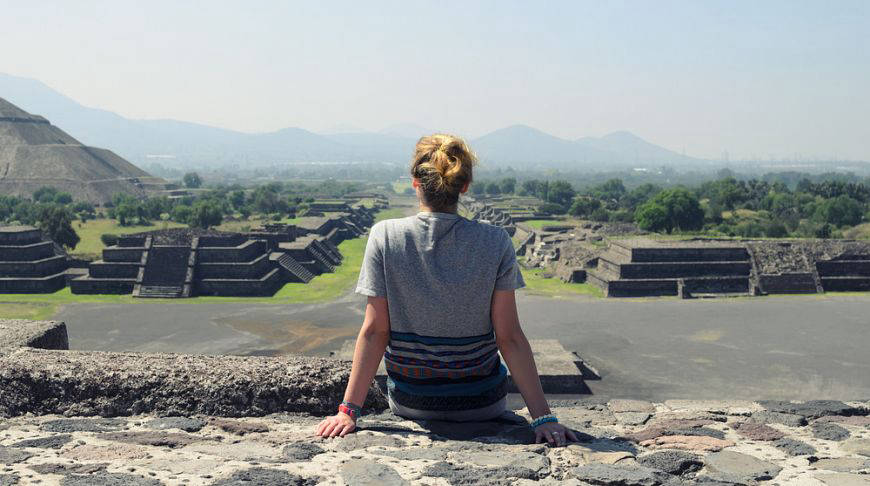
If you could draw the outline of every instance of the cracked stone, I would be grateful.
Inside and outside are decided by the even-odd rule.
[[[614,465],[598,464],[590,464],[574,468],[571,473],[575,478],[589,483],[603,485],[658,486],[671,478],[667,473],[643,466]]]
[[[205,422],[199,419],[186,417],[175,416],[173,417],[162,417],[151,420],[146,423],[144,427],[157,430],[178,429],[187,432],[197,432],[205,426]]]
[[[701,456],[678,450],[664,450],[637,457],[637,462],[641,465],[666,472],[673,475],[681,475],[699,470],[704,464]]]
[[[772,479],[783,469],[776,465],[749,455],[731,451],[722,451],[706,455],[705,462],[706,475],[715,480],[741,483],[749,481],[768,480]]]
[[[341,466],[340,476],[348,486],[364,486],[376,484],[386,486],[402,486],[411,484],[401,477],[392,467],[369,460],[363,459],[358,459],[349,461]]]
[[[620,399],[616,399],[608,401],[608,407],[610,411],[615,413],[626,412],[634,412],[655,413],[655,406],[649,402],[640,400]]]
[[[314,486],[319,481],[315,478],[306,478],[281,470],[258,467],[252,468],[234,472],[231,476],[213,482],[210,486],[249,486],[258,485],[281,486]]]
[[[782,438],[773,442],[772,445],[785,452],[790,456],[811,455],[815,454],[817,452],[814,447],[804,442],[790,438]]]
[[[288,461],[295,462],[308,461],[313,457],[324,452],[324,449],[318,445],[312,443],[302,442],[289,444],[282,449],[282,457]]]
[[[811,429],[814,437],[825,440],[838,441],[842,441],[850,437],[850,432],[843,427],[833,423],[822,423],[816,422],[812,424]]]
[[[766,425],[753,422],[741,422],[731,425],[741,436],[752,440],[767,441],[775,441],[786,436],[778,430]]]
[[[634,425],[641,425],[645,423],[650,419],[651,415],[650,413],[642,412],[621,412],[617,413],[613,413],[619,423],[625,425],[633,426]]]
[[[51,436],[25,440],[12,444],[12,447],[27,448],[59,449],[72,440],[71,434],[60,434]]]

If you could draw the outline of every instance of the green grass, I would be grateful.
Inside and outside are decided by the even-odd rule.
[[[77,257],[91,259],[98,259],[104,246],[99,237],[103,234],[114,234],[118,235],[160,230],[168,228],[172,228],[185,227],[185,225],[168,221],[167,222],[159,221],[150,226],[120,226],[115,219],[94,219],[84,223],[76,222],[73,225],[76,232],[79,236],[81,240],[71,254]]]
[[[13,319],[19,319],[42,320],[50,319],[56,312],[58,307],[56,304],[42,303],[28,303],[8,302],[4,301],[4,296],[0,296],[0,318]]]
[[[545,226],[565,224],[569,224],[566,221],[554,220],[532,219],[518,223],[525,225],[534,229],[541,229]]]
[[[602,290],[588,283],[565,283],[555,277],[549,278],[544,278],[542,269],[536,268],[534,269],[523,269],[522,271],[526,286],[524,290],[530,293],[538,295],[556,296],[563,295],[585,295],[593,297],[605,297]]]
[[[406,216],[402,209],[398,208],[390,208],[378,212],[375,217],[375,223],[383,220],[390,219],[400,218]]]

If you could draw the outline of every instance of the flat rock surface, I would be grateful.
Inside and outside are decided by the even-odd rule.
[[[381,484],[386,485],[604,485],[749,484],[754,482],[819,486],[860,484],[870,478],[870,429],[835,417],[862,417],[868,402],[852,402],[846,407],[827,407],[825,411],[852,415],[825,415],[793,427],[772,420],[766,425],[783,436],[775,440],[752,439],[740,433],[741,424],[760,424],[749,416],[764,408],[753,402],[678,401],[674,409],[663,403],[618,403],[590,399],[560,402],[552,410],[583,439],[560,449],[532,443],[525,409],[495,421],[475,423],[419,422],[402,419],[387,412],[362,417],[359,429],[345,438],[323,439],[311,436],[320,417],[305,414],[283,413],[231,419],[201,415],[160,417],[147,414],[109,418],[44,415],[26,415],[0,421],[0,475],[7,484],[78,485],[180,485],[225,486],[262,484],[323,485]],[[834,425],[850,432],[850,437],[840,441],[818,437],[822,425]],[[613,417],[623,413],[648,413],[650,417],[646,425],[631,425]]]

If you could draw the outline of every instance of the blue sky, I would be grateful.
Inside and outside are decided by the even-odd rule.
[[[870,1],[760,1],[376,2],[314,2],[38,1],[0,0],[5,29],[0,32],[0,72],[36,78],[86,105],[111,110],[132,118],[175,118],[252,132],[296,126],[320,131],[346,125],[374,131],[404,121],[474,137],[517,122],[564,137],[597,136],[624,129],[669,148],[696,156],[720,158],[726,150],[731,158],[836,157],[870,160]]]

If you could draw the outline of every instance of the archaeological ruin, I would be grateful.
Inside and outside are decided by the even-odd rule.
[[[61,247],[50,240],[45,239],[40,229],[28,226],[0,227],[0,293],[52,293],[66,286],[65,273],[68,267],[67,256]]]
[[[141,197],[148,195],[177,196],[184,191],[162,179],[152,176],[111,151],[104,149],[86,146],[41,116],[31,114],[0,98],[0,193],[8,195],[28,196],[43,186],[51,186],[72,195],[75,200],[88,201],[94,204],[103,204],[111,200],[116,193],[121,193]]]
[[[131,294],[135,297],[175,298],[202,295],[225,296],[271,296],[287,282],[309,283],[314,276],[334,271],[343,259],[337,247],[344,240],[360,236],[374,223],[374,210],[361,206],[342,213],[322,218],[306,218],[298,225],[270,224],[246,233],[228,233],[210,230],[172,229],[121,236],[117,244],[103,249],[101,260],[89,264],[88,273],[70,280],[71,292],[78,294]]]

